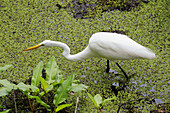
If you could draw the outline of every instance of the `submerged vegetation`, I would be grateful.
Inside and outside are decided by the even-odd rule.
[[[65,113],[67,111],[73,112],[76,109],[78,113],[91,112],[136,112],[163,111],[170,111],[168,107],[170,102],[169,93],[169,72],[169,43],[169,2],[166,0],[148,0],[148,3],[142,2],[145,0],[134,0],[138,5],[127,11],[126,7],[123,11],[119,8],[112,8],[113,5],[125,8],[125,3],[119,4],[121,0],[107,0],[96,3],[95,0],[89,0],[85,1],[81,0],[73,1],[75,0],[44,0],[40,1],[36,0],[22,1],[24,0],[2,0],[0,3],[0,32],[0,66],[1,92],[4,87],[1,81],[5,79],[11,82],[6,86],[10,88],[10,84],[17,86],[21,83],[29,86],[27,80],[35,75],[35,70],[34,69],[39,62],[43,61],[41,67],[48,65],[48,62],[51,56],[55,56],[57,63],[65,81],[73,74],[76,80],[80,80],[80,84],[84,84],[88,86],[88,95],[85,91],[83,95],[79,93],[76,94],[69,91],[69,95],[73,93],[76,96],[70,96],[61,104],[68,104],[72,103],[72,105],[64,109]],[[125,31],[128,36],[139,43],[155,51],[157,58],[153,60],[138,60],[116,61],[112,61],[110,65],[118,73],[105,73],[106,59],[92,58],[84,61],[72,62],[65,59],[61,53],[63,49],[54,47],[35,50],[33,51],[23,52],[24,49],[37,44],[45,40],[49,40],[60,41],[68,44],[71,49],[71,55],[79,52],[85,48],[91,35],[101,31]],[[17,107],[18,112],[20,110],[27,112],[32,112],[29,103],[25,104],[27,106],[22,106],[26,99],[28,99],[26,95],[22,94],[23,90],[12,90],[16,88],[11,85],[11,92],[4,93],[0,99],[0,111],[1,111]],[[126,72],[130,78],[127,82],[118,67],[115,66],[115,62],[118,62]],[[46,104],[54,107],[49,107],[47,106],[42,109],[43,103],[39,103],[37,109],[41,109],[43,111],[46,107],[54,111],[55,105],[52,101],[51,103]],[[39,92],[43,101],[48,102],[45,100],[46,82]],[[113,97],[118,96],[107,103],[101,105],[102,100],[113,98]],[[38,95],[34,95],[34,91],[32,94],[34,102],[38,100]],[[42,85],[44,80],[49,80],[43,78],[38,82]],[[89,101],[89,94],[94,96],[90,96],[93,101]],[[76,8],[79,6],[78,10],[71,10],[72,8]],[[100,99],[94,101],[92,97]],[[3,67],[8,64],[12,64],[5,67]],[[83,97],[77,101],[80,96]],[[12,105],[11,104],[11,99],[13,100]],[[74,5],[79,2],[79,5]],[[80,6],[84,4],[86,6]],[[95,104],[96,101],[99,104]],[[83,12],[82,14],[78,12]],[[14,95],[16,96],[14,100]]]

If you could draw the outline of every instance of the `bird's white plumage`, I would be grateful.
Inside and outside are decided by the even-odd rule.
[[[128,37],[128,36],[120,34],[115,33],[103,32],[99,32],[92,35],[89,41],[89,45],[82,51],[74,55],[70,55],[70,49],[67,45],[67,44],[61,42],[46,40],[39,44],[40,45],[44,45],[39,47],[46,47],[55,46],[60,47],[64,49],[63,54],[64,57],[69,60],[75,61],[82,60],[93,57],[101,57],[105,58],[109,60],[118,60],[133,59],[142,58],[151,59],[155,58],[155,53],[149,49],[139,44]],[[34,47],[32,47],[25,50],[26,51],[32,49],[34,49]],[[36,49],[39,46],[35,46]]]
[[[128,59],[145,58],[149,59],[153,59],[155,56],[154,52],[153,52],[149,49],[139,44],[128,37],[128,36],[120,34],[114,33],[103,32],[99,32],[92,35],[91,39],[89,41],[89,46],[90,48],[97,56],[106,58],[110,60],[114,60],[119,59],[119,60]]]

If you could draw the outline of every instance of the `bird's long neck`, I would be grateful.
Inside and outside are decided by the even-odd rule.
[[[63,48],[64,50],[62,54],[65,58],[72,61],[76,61],[83,60],[88,58],[93,57],[93,55],[91,51],[88,46],[82,51],[74,55],[70,55],[70,49],[67,44],[60,42],[53,41],[51,44],[53,44],[50,46],[55,46]]]

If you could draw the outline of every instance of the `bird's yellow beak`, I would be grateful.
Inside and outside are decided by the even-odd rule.
[[[26,51],[38,48],[39,46],[40,48],[40,44],[37,45],[24,50],[22,51]]]

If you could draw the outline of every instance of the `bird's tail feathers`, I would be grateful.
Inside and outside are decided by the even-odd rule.
[[[148,48],[142,49],[144,48],[138,50],[139,54],[140,52],[140,57],[143,58],[150,59],[154,59],[156,56],[153,50],[152,50]]]

